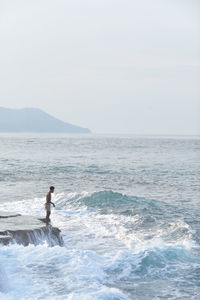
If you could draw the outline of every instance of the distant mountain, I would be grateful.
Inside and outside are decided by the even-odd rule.
[[[89,129],[70,124],[60,120],[54,117],[39,109],[35,108],[11,109],[0,107],[0,132],[29,132],[52,133],[90,133]]]

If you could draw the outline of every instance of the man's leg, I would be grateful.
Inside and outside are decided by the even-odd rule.
[[[51,211],[47,211],[46,214],[46,222],[49,222],[50,221],[50,217]]]

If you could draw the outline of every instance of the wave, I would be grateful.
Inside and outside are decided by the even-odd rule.
[[[141,239],[146,244],[156,239],[160,239],[167,243],[179,244],[184,241],[186,246],[192,242],[190,241],[197,241],[196,237],[196,233],[183,219],[179,208],[160,201],[134,196],[126,195],[111,191],[101,191],[90,193],[86,192],[78,193],[72,193],[67,195],[61,194],[57,195],[55,200],[56,204],[56,209],[59,211],[65,212],[69,215],[74,214],[72,223],[76,220],[79,225],[82,222],[87,225],[86,230],[95,224],[102,227],[101,229],[107,235],[115,234],[115,238],[122,240],[127,246],[132,248],[139,244]]]
[[[198,280],[196,274],[199,268],[200,258],[184,247],[182,246],[174,247],[176,246],[165,246],[161,247],[156,247],[145,250],[140,252],[136,254],[129,252],[120,252],[117,256],[113,258],[113,262],[106,271],[116,277],[119,282],[130,280],[129,281],[140,279],[143,278],[143,280],[169,280],[177,276],[187,278],[191,285],[195,285],[198,284]]]
[[[3,280],[8,282],[4,286],[7,290],[8,299],[52,299],[70,299],[77,300],[82,298],[87,299],[105,300],[116,299],[120,300],[124,299],[128,300],[128,290],[134,292],[135,286],[133,282],[139,285],[141,281],[141,288],[144,281],[151,283],[152,280],[159,283],[162,279],[170,285],[179,277],[180,283],[184,277],[185,282],[189,282],[190,286],[198,286],[199,280],[199,258],[194,256],[191,252],[183,247],[165,246],[161,245],[141,251],[134,253],[130,251],[119,251],[115,256],[104,256],[88,250],[80,250],[57,247],[50,248],[45,245],[24,247],[16,245],[10,247],[5,247],[1,249],[0,257],[6,274],[3,274]],[[122,285],[126,286],[127,290],[121,289]]]
[[[68,230],[65,226],[65,219],[68,215],[68,220],[72,220],[74,229],[75,224],[88,223],[85,229],[87,233],[89,227],[94,226],[93,222],[95,219],[98,225],[100,223],[110,229],[101,228],[107,231],[113,228],[113,231],[124,240],[132,241],[134,236],[139,236],[148,241],[155,237],[160,238],[169,243],[173,241],[177,242],[185,240],[186,241],[194,240],[198,242],[198,236],[195,230],[187,223],[183,220],[183,211],[177,207],[160,201],[134,196],[124,194],[112,191],[103,191],[95,192],[67,193],[56,194],[53,201],[56,205],[55,212],[51,213],[56,225],[61,229]],[[30,214],[30,206],[32,215],[43,217],[45,213],[43,208],[44,198],[29,199],[31,200],[4,203],[0,205],[0,210],[12,211],[15,206],[15,212],[23,214]]]
[[[104,191],[93,192],[71,193],[66,196],[63,194],[58,194],[55,200],[57,209],[67,209],[71,208],[78,209],[87,209],[91,211],[95,211],[101,214],[115,214],[119,215],[132,216],[139,215],[143,218],[142,222],[144,227],[154,223],[159,219],[160,220],[166,219],[169,221],[174,218],[174,213],[176,210],[176,218],[178,217],[180,209],[179,208],[161,201],[123,194],[117,192],[104,190]]]
[[[4,280],[8,281],[8,299],[20,299],[24,297],[28,299],[62,299],[74,300],[81,299],[129,299],[135,297],[142,299],[141,293],[145,287],[149,294],[148,299],[153,299],[155,294],[154,287],[162,281],[169,287],[168,296],[173,299],[172,290],[184,297],[181,284],[191,283],[189,288],[194,286],[198,287],[199,277],[199,267],[200,261],[198,253],[199,249],[195,244],[190,226],[179,216],[179,212],[176,208],[160,201],[109,191],[87,192],[65,194],[63,193],[55,195],[56,208],[52,213],[52,220],[63,232],[64,247],[47,247],[47,243],[35,247],[31,245],[24,247],[18,245],[2,246],[0,253],[0,262],[5,274],[0,275],[0,288],[6,286]],[[44,197],[38,199],[1,204],[0,209],[9,209],[15,207],[19,213],[28,213],[31,206],[31,213],[37,215],[43,212]],[[168,299],[166,293],[160,289],[160,298]],[[7,294],[2,290],[0,297]],[[55,279],[52,283],[52,273]],[[151,288],[152,280],[155,284]],[[18,275],[20,271],[20,279]]]
[[[71,193],[64,197],[64,194],[58,194],[56,199],[57,203],[60,207],[64,207],[70,204],[77,206],[85,206],[88,208],[105,209],[104,211],[112,209],[112,210],[116,209],[120,210],[125,213],[131,212],[133,208],[140,206],[140,208],[155,207],[156,205],[156,201],[150,200],[143,198],[135,196],[128,196],[128,195],[112,191],[102,190],[104,191],[100,191],[91,193],[86,192],[78,193]]]
[[[6,274],[3,274],[3,279],[8,281],[9,287],[5,295],[5,289],[0,291],[0,299],[28,299],[32,300],[39,299],[62,299],[75,300],[82,299],[99,300],[103,299],[108,300],[128,300],[129,298],[119,289],[107,286],[107,269],[110,261],[109,258],[101,256],[92,251],[86,251],[70,250],[61,247],[57,247],[50,248],[45,245],[23,247],[18,245],[14,245],[10,247],[1,248],[0,259],[3,263]]]

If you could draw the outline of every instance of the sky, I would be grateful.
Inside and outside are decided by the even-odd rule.
[[[93,133],[118,134],[172,134],[191,135],[200,134],[200,0],[194,0],[17,0],[0,0],[0,106],[12,108],[37,107],[62,120],[73,124],[89,128]]]

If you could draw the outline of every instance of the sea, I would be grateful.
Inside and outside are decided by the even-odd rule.
[[[38,299],[65,300],[161,300],[200,300],[200,294],[200,136],[147,136],[125,135],[97,135],[93,134],[79,135],[55,134],[12,134],[0,133],[0,211],[6,211],[39,217],[45,217],[44,205],[46,193],[51,185],[56,186],[52,201],[57,205],[51,212],[51,222],[53,226],[60,228],[64,242],[64,246],[49,247],[45,241],[36,246],[30,245],[26,247],[16,244],[6,246],[0,245],[0,300],[34,300]]]

